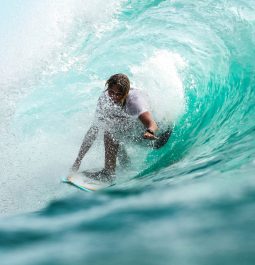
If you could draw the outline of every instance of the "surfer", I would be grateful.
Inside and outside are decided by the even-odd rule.
[[[94,122],[86,134],[83,141],[76,159],[72,167],[72,171],[74,172],[78,171],[83,158],[90,148],[95,140],[100,129],[102,129],[104,134],[105,158],[105,165],[104,169],[90,176],[95,179],[106,180],[111,180],[115,174],[116,160],[118,158],[120,164],[124,166],[130,161],[124,146],[125,138],[136,142],[140,140],[137,136],[138,132],[145,141],[156,140],[155,131],[157,131],[158,127],[149,109],[146,97],[140,90],[130,87],[130,82],[128,77],[123,74],[115,74],[108,79],[106,83],[106,89],[99,98],[98,100]]]

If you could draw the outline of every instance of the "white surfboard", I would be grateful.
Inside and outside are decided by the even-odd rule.
[[[112,183],[108,182],[103,182],[98,180],[94,180],[91,178],[85,177],[87,176],[83,173],[78,173],[69,176],[62,180],[63,182],[74,186],[82,190],[90,192],[95,191],[102,189],[103,189],[112,185]]]

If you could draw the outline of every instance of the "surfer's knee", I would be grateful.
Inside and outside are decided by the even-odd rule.
[[[117,147],[119,146],[119,142],[110,132],[106,131],[105,130],[104,137],[104,142],[105,146],[110,146]]]

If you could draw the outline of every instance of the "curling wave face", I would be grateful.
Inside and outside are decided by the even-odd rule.
[[[255,97],[254,63],[255,51],[255,4],[251,1],[184,1],[96,1],[91,3],[75,0],[26,5],[19,9],[21,3],[4,5],[4,11],[15,14],[12,20],[5,18],[4,26],[0,26],[0,34],[5,41],[0,51],[2,113],[0,134],[1,192],[1,214],[16,214],[0,220],[2,264],[74,264],[82,264],[86,261],[95,264],[131,264],[211,264],[254,264],[254,201],[255,131],[254,119]],[[151,95],[151,106],[156,118],[168,124],[174,124],[174,130],[170,140],[164,147],[156,151],[129,146],[128,151],[132,160],[132,168],[124,172],[120,170],[120,181],[113,187],[94,194],[79,193],[59,183],[60,176],[66,174],[77,153],[85,132],[93,119],[96,102],[104,87],[104,81],[115,72],[123,72],[129,75],[134,85]],[[86,168],[92,164],[98,167],[103,166],[103,146],[100,138],[82,166]],[[12,34],[8,35],[3,30],[7,27]],[[14,27],[19,22],[22,31]]]

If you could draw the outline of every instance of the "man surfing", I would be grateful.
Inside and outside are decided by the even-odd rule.
[[[147,141],[155,141],[157,138],[154,133],[158,130],[158,126],[149,110],[148,104],[145,96],[140,90],[130,87],[130,82],[127,76],[123,74],[115,74],[108,79],[106,83],[106,89],[99,98],[98,100],[94,122],[86,134],[83,141],[76,159],[72,167],[72,172],[78,172],[81,162],[85,155],[89,150],[98,135],[99,130],[103,130],[104,135],[105,157],[105,164],[104,169],[89,176],[94,179],[104,181],[110,181],[114,178],[117,156],[120,164],[124,166],[128,163],[129,159],[123,143],[127,140],[134,142]],[[167,135],[163,136],[162,140],[166,142],[170,135],[169,130]],[[161,147],[162,143],[157,143],[155,148]]]

